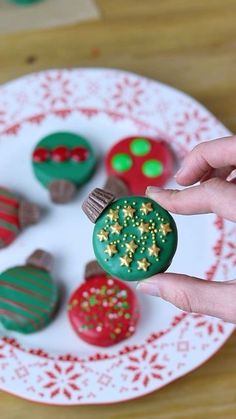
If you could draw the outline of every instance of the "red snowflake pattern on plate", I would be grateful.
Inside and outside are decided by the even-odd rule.
[[[141,86],[141,81],[139,80],[131,80],[129,77],[125,76],[120,81],[115,84],[115,91],[112,95],[112,99],[115,101],[117,109],[129,110],[127,111],[132,111],[133,107],[139,106],[141,104],[143,92],[143,88]]]
[[[126,367],[127,370],[133,373],[132,382],[134,383],[138,381],[142,383],[144,387],[147,387],[149,383],[153,378],[157,380],[163,380],[162,371],[165,367],[165,365],[158,363],[158,354],[156,353],[150,355],[146,349],[142,351],[140,358],[136,356],[129,356],[129,361],[132,363]]]
[[[175,134],[181,137],[188,143],[194,140],[198,142],[203,140],[203,135],[205,135],[209,130],[208,124],[209,118],[208,116],[202,114],[198,109],[187,111],[183,113],[178,121],[177,119],[176,125]]]
[[[76,371],[75,373],[75,368],[73,364],[67,367],[61,367],[58,363],[54,364],[54,369],[50,371],[46,371],[46,375],[49,380],[43,387],[48,390],[49,390],[50,394],[50,398],[53,398],[57,396],[61,393],[68,399],[72,398],[71,392],[80,391],[77,381],[80,376]]]
[[[44,92],[43,96],[43,100],[48,101],[52,106],[57,105],[67,105],[68,99],[72,94],[72,90],[70,86],[70,79],[65,77],[62,72],[58,71],[58,72],[52,74],[49,72],[47,73],[43,82],[41,82],[41,86]]]

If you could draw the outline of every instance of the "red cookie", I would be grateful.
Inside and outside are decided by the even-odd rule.
[[[116,279],[110,278],[101,269],[95,261],[87,265],[86,274],[86,280],[72,295],[69,302],[68,313],[72,327],[82,340],[90,344],[102,347],[111,346],[129,337],[134,334],[139,317],[139,305],[136,297],[133,291],[124,283]]]
[[[138,137],[132,136],[121,140],[112,147],[108,153],[106,159],[106,166],[107,174],[119,177],[121,179],[126,183],[130,190],[134,195],[144,195],[148,185],[154,185],[160,187],[164,186],[173,174],[174,167],[174,161],[172,153],[168,145],[164,140],[145,137]]]

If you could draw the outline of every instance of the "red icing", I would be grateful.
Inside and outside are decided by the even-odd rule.
[[[67,147],[63,146],[59,146],[52,150],[51,156],[52,154],[52,159],[57,162],[63,162],[69,159],[70,157],[70,151]]]
[[[45,148],[38,148],[34,151],[33,156],[33,161],[39,163],[47,161],[50,157],[50,152]]]
[[[122,179],[126,183],[129,188],[131,193],[137,195],[144,195],[148,185],[154,185],[159,187],[164,186],[173,174],[174,168],[174,161],[172,153],[166,142],[160,139],[153,139],[148,137],[136,136],[131,136],[123,139],[119,141],[111,148],[106,157],[106,169],[108,175],[114,175]],[[112,166],[112,158],[119,153],[123,153],[128,154],[131,158],[133,163],[131,168],[124,172],[117,172]],[[163,166],[163,171],[159,176],[153,177],[148,177],[143,174],[142,167],[146,160],[156,159],[161,162]],[[148,140],[151,146],[151,148],[149,152],[143,156],[138,156],[133,154],[130,148],[131,141],[137,138],[144,138]]]
[[[1,219],[9,223],[16,225],[18,228],[19,226],[19,220],[17,215],[16,214],[12,214],[4,212],[0,210],[0,221]]]
[[[88,150],[86,148],[82,147],[75,147],[71,152],[71,159],[75,161],[76,162],[81,162],[87,160],[88,156]]]
[[[6,246],[10,244],[14,241],[16,237],[16,233],[4,227],[0,226],[0,249],[1,247],[1,243],[2,241],[5,245]]]
[[[16,208],[20,207],[19,206],[19,204],[18,200],[11,198],[1,194],[1,190],[0,193],[0,202],[4,202],[3,203],[13,207]]]
[[[92,278],[85,282],[74,292],[70,299],[68,313],[71,324],[73,328],[80,338],[90,344],[105,347],[110,346],[127,338],[134,333],[139,317],[139,305],[136,297],[133,291],[124,283],[116,279],[109,278],[104,274]]]

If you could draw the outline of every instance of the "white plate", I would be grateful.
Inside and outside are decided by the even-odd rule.
[[[37,402],[62,405],[112,403],[139,397],[158,389],[199,366],[218,350],[234,330],[234,326],[214,318],[184,313],[159,299],[141,295],[142,318],[135,336],[109,349],[102,349],[87,345],[76,337],[68,323],[66,309],[68,298],[71,292],[83,279],[84,264],[93,258],[91,235],[93,226],[82,213],[80,207],[82,200],[93,187],[103,184],[106,175],[101,160],[109,147],[121,137],[134,134],[155,136],[162,135],[171,145],[180,161],[189,150],[200,141],[227,135],[229,131],[202,106],[190,97],[160,83],[122,71],[99,69],[76,69],[72,70],[54,70],[30,75],[0,87],[0,183],[18,192],[41,205],[45,210],[43,217],[38,225],[27,230],[8,248],[0,251],[0,272],[11,266],[24,263],[27,256],[36,248],[41,247],[55,255],[55,278],[63,286],[63,299],[58,316],[45,330],[28,336],[0,331],[0,389]],[[66,130],[82,134],[91,140],[100,158],[100,166],[92,181],[80,190],[74,203],[61,207],[50,204],[47,193],[34,178],[31,168],[31,151],[42,136],[59,130]],[[236,230],[233,224],[209,216],[175,217],[179,232],[179,246],[170,270],[190,274],[210,279],[229,279],[235,276],[236,251],[235,246]]]

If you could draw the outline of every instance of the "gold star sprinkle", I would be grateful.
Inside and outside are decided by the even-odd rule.
[[[140,229],[141,234],[148,232],[149,232],[149,223],[144,223],[142,221],[138,227],[139,231]]]
[[[144,258],[142,259],[137,261],[138,266],[138,270],[140,270],[147,271],[147,270],[150,265],[150,263],[146,260],[148,259]]]
[[[106,253],[111,257],[115,254],[117,253],[117,249],[115,244],[111,244],[107,245],[105,250],[103,251]]]
[[[109,221],[117,221],[118,217],[119,217],[118,212],[118,210],[116,210],[110,209],[108,215],[107,213],[107,217],[111,220]]]
[[[154,244],[148,248],[149,255],[152,256],[158,257],[160,250],[161,249]]]
[[[149,202],[145,203],[142,203],[140,210],[142,212],[143,212],[144,215],[147,215],[148,213],[153,211],[152,204]]]
[[[103,228],[97,235],[98,238],[101,242],[104,241],[108,240],[108,234],[110,233],[106,232]]]
[[[132,260],[128,255],[124,255],[126,256],[120,257],[120,266],[124,266],[129,267],[129,266],[132,261]]]
[[[136,210],[130,206],[127,206],[129,207],[123,209],[124,217],[128,217],[133,218],[134,214]]]
[[[133,239],[132,241],[129,241],[131,242],[125,244],[127,251],[130,251],[132,253],[136,252],[135,251],[138,247],[134,241]]]
[[[159,232],[165,236],[170,232],[172,232],[172,230],[169,223],[165,223],[167,224],[161,224],[160,227]]]
[[[115,223],[114,225],[111,225],[111,229],[112,233],[117,234],[119,235],[121,231],[123,228],[119,223]]]

